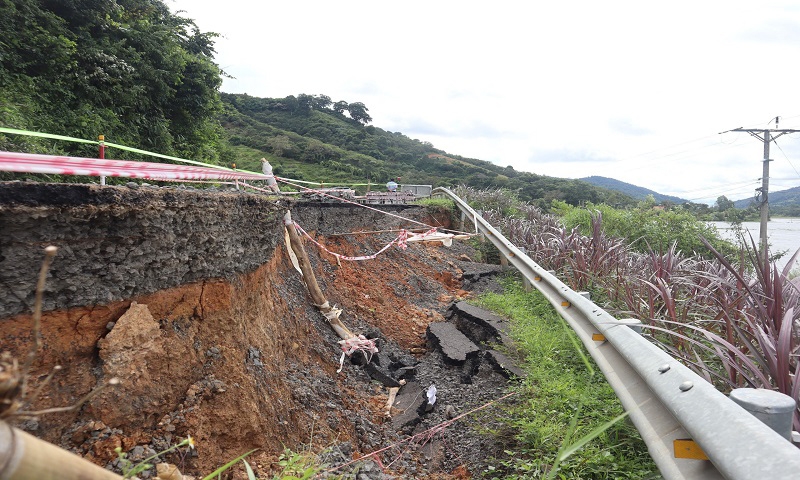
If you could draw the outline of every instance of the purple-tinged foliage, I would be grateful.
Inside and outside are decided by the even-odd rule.
[[[503,191],[483,192],[462,188],[456,193],[471,203],[476,202],[484,209],[483,216],[517,246],[525,248],[531,258],[544,268],[555,271],[558,277],[575,290],[590,290],[599,304],[615,316],[638,318],[648,330],[648,336],[662,348],[722,390],[741,387],[767,388],[789,395],[800,405],[800,373],[798,363],[800,356],[800,277],[791,280],[787,277],[800,252],[795,253],[783,271],[759,254],[754,241],[741,247],[738,260],[727,259],[705,239],[699,239],[715,256],[711,260],[681,253],[674,244],[666,251],[643,254],[632,250],[625,239],[611,238],[604,234],[600,212],[593,214],[591,236],[583,236],[575,229],[567,230],[558,218],[530,205],[521,205],[510,196],[503,197]],[[794,414],[794,430],[800,430],[800,408]]]

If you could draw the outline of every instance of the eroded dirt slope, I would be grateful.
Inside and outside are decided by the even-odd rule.
[[[265,477],[283,448],[320,450],[332,446],[344,457],[380,448],[402,438],[382,414],[387,390],[369,377],[361,367],[347,363],[339,375],[339,340],[311,303],[299,275],[288,259],[280,216],[290,207],[295,219],[319,241],[341,254],[358,255],[375,252],[393,238],[394,233],[343,235],[337,233],[418,226],[402,220],[352,206],[295,205],[285,200],[232,192],[211,192],[145,187],[37,186],[0,184],[0,312],[1,349],[22,358],[30,345],[33,289],[43,247],[52,243],[60,248],[49,277],[42,325],[43,345],[32,370],[34,384],[56,365],[64,367],[28,409],[70,404],[115,375],[123,384],[104,391],[76,412],[49,415],[16,424],[38,436],[69,449],[101,465],[112,466],[118,445],[136,461],[191,434],[198,442],[193,456],[168,458],[189,473],[208,472],[246,450],[261,448],[252,458],[256,471]],[[461,243],[451,248],[414,244],[404,251],[392,248],[372,261],[340,263],[309,243],[305,244],[320,284],[330,301],[344,308],[343,321],[353,330],[379,339],[383,350],[420,359],[426,354],[425,327],[442,318],[452,301],[466,296],[461,279],[473,253]],[[385,471],[400,476],[423,478],[434,470],[459,474],[454,463],[429,468],[406,459]],[[398,207],[393,212],[431,224],[447,224],[448,217],[431,218],[423,209]]]

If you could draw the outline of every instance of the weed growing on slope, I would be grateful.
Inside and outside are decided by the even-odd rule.
[[[551,306],[538,292],[525,292],[519,281],[510,278],[504,281],[504,294],[487,293],[478,298],[479,305],[511,319],[516,342],[525,359],[526,378],[519,388],[518,398],[525,399],[514,406],[507,419],[515,438],[515,444],[506,450],[506,456],[498,459],[495,467],[484,472],[486,478],[544,478],[552,474],[556,478],[623,478],[638,479],[658,476],[658,471],[636,429],[628,422],[621,419],[623,409],[611,388],[600,375],[593,375],[594,366],[589,358],[575,350],[582,347]],[[597,437],[584,444],[592,435]]]

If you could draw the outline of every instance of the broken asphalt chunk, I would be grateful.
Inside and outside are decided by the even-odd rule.
[[[367,363],[363,368],[371,378],[379,382],[387,387],[400,387],[401,385],[396,379],[391,376],[388,370],[374,363]]]
[[[480,351],[479,347],[476,345],[452,324],[447,322],[436,322],[429,325],[427,329],[427,339],[437,348],[439,348],[444,356],[445,362],[455,365],[463,365],[467,359],[476,357]]]
[[[522,378],[525,376],[525,372],[514,364],[513,360],[508,357],[504,354],[495,350],[486,350],[484,355],[489,364],[498,372],[508,379],[517,378]]]
[[[425,395],[425,390],[418,382],[410,382],[402,388],[401,388],[396,397],[394,404],[392,408],[398,412],[393,414],[392,419],[392,423],[395,429],[409,434],[422,420],[419,412],[427,403],[427,399]]]
[[[471,339],[476,342],[484,343],[498,340],[507,347],[511,347],[513,342],[508,335],[509,326],[509,322],[505,319],[491,312],[487,311],[463,301],[459,301],[451,307],[456,319],[456,323],[461,330]]]

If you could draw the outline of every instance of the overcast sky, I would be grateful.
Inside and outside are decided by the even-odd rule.
[[[746,133],[718,133],[735,128],[776,128],[774,117],[780,116],[779,128],[800,128],[800,2],[784,1],[536,1],[407,0],[403,1],[302,0],[257,2],[250,0],[165,0],[170,7],[195,20],[202,31],[218,32],[216,61],[232,78],[223,82],[222,91],[264,97],[324,94],[336,101],[364,102],[377,127],[428,142],[448,152],[538,174],[566,178],[605,176],[697,202],[713,203],[720,194],[735,199],[751,197],[762,176],[763,143]],[[787,133],[771,145],[770,192],[800,186],[800,135]]]

